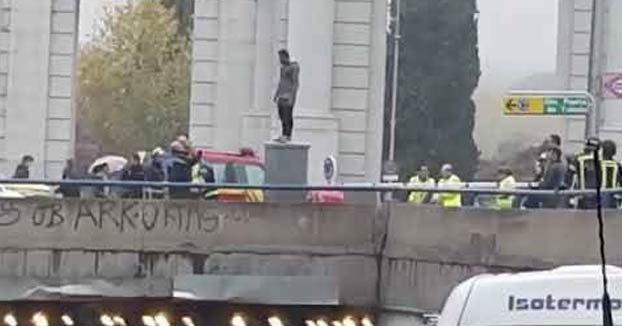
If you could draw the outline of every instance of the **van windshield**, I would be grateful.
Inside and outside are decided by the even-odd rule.
[[[260,185],[264,184],[265,178],[265,171],[259,166],[247,164],[233,163],[212,163],[208,161],[206,163],[213,168],[215,176],[215,183],[222,183],[244,184],[253,185]]]

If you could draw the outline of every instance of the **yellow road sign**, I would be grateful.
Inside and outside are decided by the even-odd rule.
[[[532,96],[506,96],[503,101],[503,111],[505,115],[541,115],[545,114],[544,105],[544,97]]]

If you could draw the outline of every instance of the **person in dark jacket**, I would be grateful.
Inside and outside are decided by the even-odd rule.
[[[616,143],[611,140],[605,140],[601,142],[601,157],[600,161],[601,179],[601,188],[606,189],[612,189],[622,186],[622,168],[615,158],[617,151]],[[596,166],[593,157],[593,148],[591,154],[588,149],[583,152],[585,153],[581,159],[582,163],[577,164],[581,170],[577,182],[580,189],[595,189],[598,183],[596,179]],[[578,201],[578,208],[585,209],[591,209],[596,208],[598,202],[595,195],[586,195],[580,197]],[[602,193],[601,196],[601,203],[603,207],[614,209],[618,207],[618,197],[613,194]]]
[[[172,183],[192,183],[192,168],[197,161],[192,152],[191,148],[179,141],[174,141],[171,145],[171,153],[173,154],[173,158],[168,170],[168,181]],[[174,199],[191,198],[191,192],[189,188],[185,187],[172,187],[169,191],[170,197]]]
[[[134,181],[136,182],[145,181],[145,173],[144,168],[141,162],[140,156],[136,153],[132,155],[131,164],[124,169],[121,180],[126,181]],[[142,198],[142,188],[138,187],[133,187],[126,192],[124,198]]]
[[[296,100],[299,87],[299,81],[300,67],[298,63],[291,60],[289,52],[283,49],[278,52],[279,61],[281,63],[280,78],[273,100],[277,104],[279,119],[281,120],[282,130],[281,136],[274,140],[283,143],[291,141],[294,123],[293,118],[293,110],[296,103]]]
[[[534,179],[530,185],[530,189],[535,190],[539,189],[539,186],[544,176],[545,170],[547,163],[547,159],[548,155],[543,152],[538,157],[534,163]],[[541,200],[541,196],[530,195],[524,197],[522,206],[525,208],[540,208],[542,204]]]
[[[211,184],[215,183],[215,173],[212,167],[205,161],[199,160],[193,167],[193,183],[202,184]],[[199,195],[204,198],[208,198],[210,193],[216,189],[212,187],[202,187],[196,190]],[[201,152],[197,152],[197,157],[202,157]]]
[[[162,160],[163,160],[163,152],[161,148],[157,148],[152,151],[151,158],[149,162],[145,167],[145,180],[152,182],[162,182],[166,180],[166,173],[165,173]]]
[[[73,159],[68,159],[62,173],[62,180],[75,180],[80,178],[79,174],[75,166]],[[62,185],[59,189],[59,191],[63,196],[65,198],[76,198],[80,197],[80,188],[77,186]]]
[[[562,163],[562,151],[557,147],[550,149],[550,154],[549,161],[542,180],[538,189],[549,190],[555,190],[555,191],[563,189],[566,173],[566,168],[564,163]],[[556,196],[547,196],[542,198],[542,206],[546,208],[558,208],[561,200]]]
[[[110,169],[107,163],[103,163],[94,167],[89,175],[90,180],[104,181],[108,181],[110,178]],[[110,187],[104,186],[98,186],[93,188],[93,192],[94,196],[98,198],[106,198],[110,196]]]
[[[21,162],[16,168],[15,172],[13,176],[14,179],[29,179],[30,175],[30,166],[34,163],[34,159],[33,157],[29,155],[25,155],[24,157],[23,155]]]
[[[161,148],[157,148],[152,151],[151,156],[149,163],[145,165],[145,180],[151,182],[162,182],[167,180],[164,165],[164,152]],[[150,187],[146,190],[147,194],[147,198],[159,199],[164,197],[164,189],[160,187]]]

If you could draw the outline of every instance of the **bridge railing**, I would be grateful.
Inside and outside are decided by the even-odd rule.
[[[497,189],[495,182],[476,182],[464,183],[451,187],[421,187],[406,183],[373,183],[327,184],[263,184],[259,185],[232,183],[186,183],[108,180],[42,180],[0,179],[0,199],[12,198],[14,199],[38,197],[108,198],[179,199],[215,200],[230,202],[244,201],[249,202],[304,202],[327,203],[383,201],[404,201],[410,192],[422,192],[431,194],[444,193],[462,193],[462,206],[496,207],[496,198],[500,195],[513,196],[512,208],[536,208],[583,207],[579,204],[580,198],[593,197],[596,193],[595,189],[581,190],[540,190],[528,183],[519,183],[515,189]],[[602,189],[607,208],[620,207],[622,202],[622,188]]]
[[[411,192],[450,193],[473,194],[508,195],[578,196],[583,195],[596,195],[595,189],[577,190],[550,190],[528,189],[529,183],[522,183],[515,189],[502,190],[494,188],[493,183],[464,183],[460,186],[448,187],[426,187],[414,186],[407,183],[350,183],[329,185],[325,184],[263,184],[259,185],[232,183],[191,183],[136,181],[125,181],[111,180],[107,181],[95,180],[44,180],[10,179],[0,179],[0,186],[15,185],[42,185],[54,187],[101,187],[140,188],[167,188],[188,189],[192,188],[205,189],[223,188],[230,189],[276,191],[308,191],[319,190],[353,192],[373,192],[378,193],[404,191]],[[622,188],[609,188],[600,190],[604,194],[622,194]]]

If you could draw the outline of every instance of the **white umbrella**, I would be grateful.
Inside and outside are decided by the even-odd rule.
[[[3,185],[0,185],[0,199],[23,199],[26,197],[25,196],[15,191],[6,189]]]
[[[92,173],[94,168],[103,164],[107,164],[109,169],[109,173],[114,173],[120,171],[125,167],[127,163],[127,159],[123,157],[119,156],[110,155],[108,156],[100,157],[93,162],[89,168],[89,173]]]

